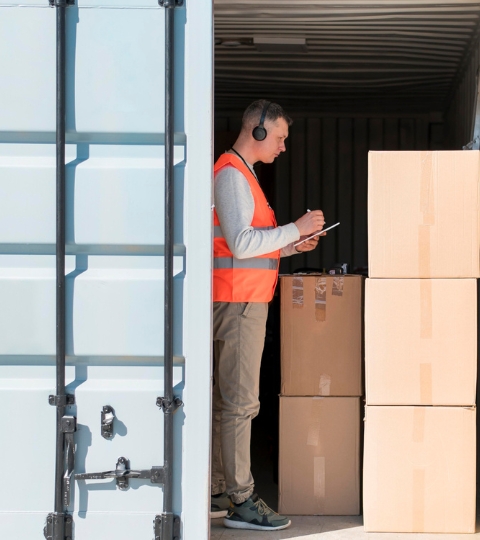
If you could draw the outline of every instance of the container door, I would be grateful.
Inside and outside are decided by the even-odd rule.
[[[162,513],[163,485],[151,479],[157,467],[163,467],[163,413],[156,400],[163,395],[164,361],[164,294],[165,8],[155,0],[77,0],[66,8],[66,313],[67,393],[75,397],[64,413],[76,420],[77,428],[73,435],[75,459],[68,512],[73,519],[72,536],[75,540],[153,539],[155,518]],[[56,305],[56,9],[46,0],[23,2],[0,0],[0,74],[0,263],[0,431],[2,435],[2,488],[0,492],[0,538],[23,540],[42,537],[47,517],[54,509],[56,407],[49,404],[49,395],[55,395]],[[184,404],[174,413],[173,512],[180,517],[181,539],[194,540],[208,539],[211,327],[212,25],[212,1],[187,2],[175,8],[174,209],[174,393]],[[126,469],[133,471],[128,478],[117,472]]]

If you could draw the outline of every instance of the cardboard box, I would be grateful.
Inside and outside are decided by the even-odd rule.
[[[479,194],[480,153],[461,151],[424,152],[405,151],[401,152],[369,152],[368,232],[369,252],[369,276],[376,278],[450,278],[479,277]]]
[[[355,275],[335,276],[325,275],[281,276],[281,372],[282,378],[281,389],[282,395],[312,396],[317,395],[330,396],[363,396],[362,364],[363,354],[363,299],[364,277]]]
[[[360,511],[360,398],[316,397],[280,397],[279,499],[279,512],[289,515],[358,515]]]
[[[477,295],[476,279],[368,279],[366,283],[365,302],[365,334],[366,396],[368,405],[451,405],[470,406],[475,404],[477,359]]]
[[[476,458],[475,437],[476,408],[448,407],[398,407],[367,406],[366,413],[363,489],[364,526],[366,532],[418,532],[441,533],[475,533]]]

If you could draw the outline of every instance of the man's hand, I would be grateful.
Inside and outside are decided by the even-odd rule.
[[[302,243],[295,247],[296,251],[299,252],[307,252],[312,250],[316,248],[318,244],[319,238],[321,236],[325,236],[328,234],[326,233],[322,233]],[[301,236],[300,241],[304,238],[302,237]],[[304,235],[307,236],[309,235]]]
[[[295,222],[301,236],[309,236],[316,232],[320,232],[323,227],[325,223],[323,212],[320,210],[314,210],[305,214]]]

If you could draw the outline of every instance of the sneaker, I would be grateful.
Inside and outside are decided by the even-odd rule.
[[[224,525],[228,528],[256,530],[277,530],[284,529],[290,526],[291,522],[287,517],[279,515],[269,508],[265,502],[255,493],[243,503],[239,505],[232,504],[227,515],[224,519]]]
[[[220,518],[226,516],[231,503],[229,496],[225,492],[217,495],[211,496],[211,503],[210,518]]]

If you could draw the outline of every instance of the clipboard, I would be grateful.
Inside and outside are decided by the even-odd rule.
[[[310,239],[322,234],[340,225],[340,222],[337,222],[337,223],[331,226],[326,229],[324,229],[296,243],[294,243],[294,247],[295,247]]]

